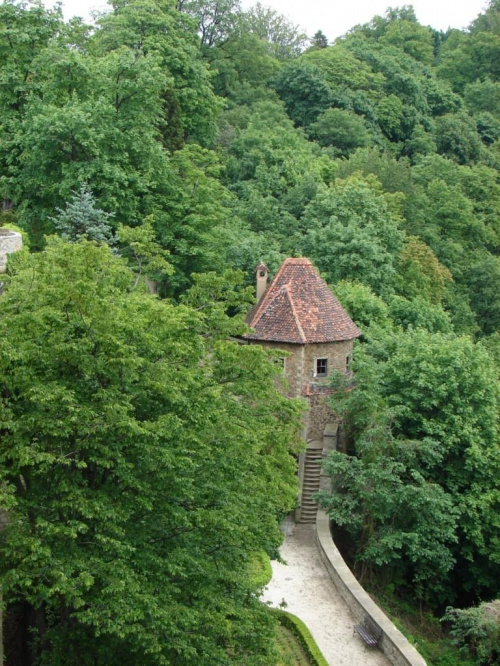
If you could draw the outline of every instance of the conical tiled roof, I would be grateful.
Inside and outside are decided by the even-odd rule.
[[[248,315],[247,322],[253,331],[245,335],[246,339],[304,344],[343,341],[359,337],[361,333],[308,259],[304,258],[290,258],[285,260],[266,291],[260,302]]]

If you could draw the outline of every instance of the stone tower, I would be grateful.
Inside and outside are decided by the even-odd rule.
[[[315,520],[316,506],[309,497],[320,488],[321,458],[337,446],[338,421],[325,400],[332,392],[327,380],[335,369],[348,375],[354,340],[362,334],[308,259],[304,258],[290,258],[284,262],[267,288],[263,289],[262,280],[267,278],[267,267],[261,263],[257,268],[257,303],[247,316],[247,322],[253,330],[244,336],[245,342],[284,351],[283,360],[283,370],[287,387],[287,394],[291,397],[303,397],[309,401],[309,412],[305,415],[303,436],[307,445],[306,452],[299,457],[299,476],[301,487],[301,496],[297,519],[303,522]]]

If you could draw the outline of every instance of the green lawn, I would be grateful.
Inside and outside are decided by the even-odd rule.
[[[282,625],[280,625],[278,631],[278,643],[282,655],[277,666],[311,666],[311,663],[305,651],[298,640],[290,630]]]

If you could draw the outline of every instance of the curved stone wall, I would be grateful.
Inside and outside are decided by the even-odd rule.
[[[13,231],[9,229],[0,227],[0,273],[5,273],[7,262],[7,255],[11,253],[16,252],[22,249],[22,237],[20,233]]]
[[[333,541],[330,531],[330,522],[328,514],[322,510],[318,510],[316,522],[317,540],[320,554],[334,583],[347,605],[358,622],[362,623],[367,615],[382,629],[382,637],[379,646],[394,666],[426,666],[426,662],[417,651],[374,602],[356,579],[343,559]]]

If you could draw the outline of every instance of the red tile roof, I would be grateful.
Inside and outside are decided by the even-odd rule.
[[[267,289],[260,302],[252,309],[247,317],[247,323],[254,330],[243,337],[247,339],[305,344],[351,340],[360,336],[361,332],[350,318],[309,260],[305,258],[290,258],[285,260]]]

